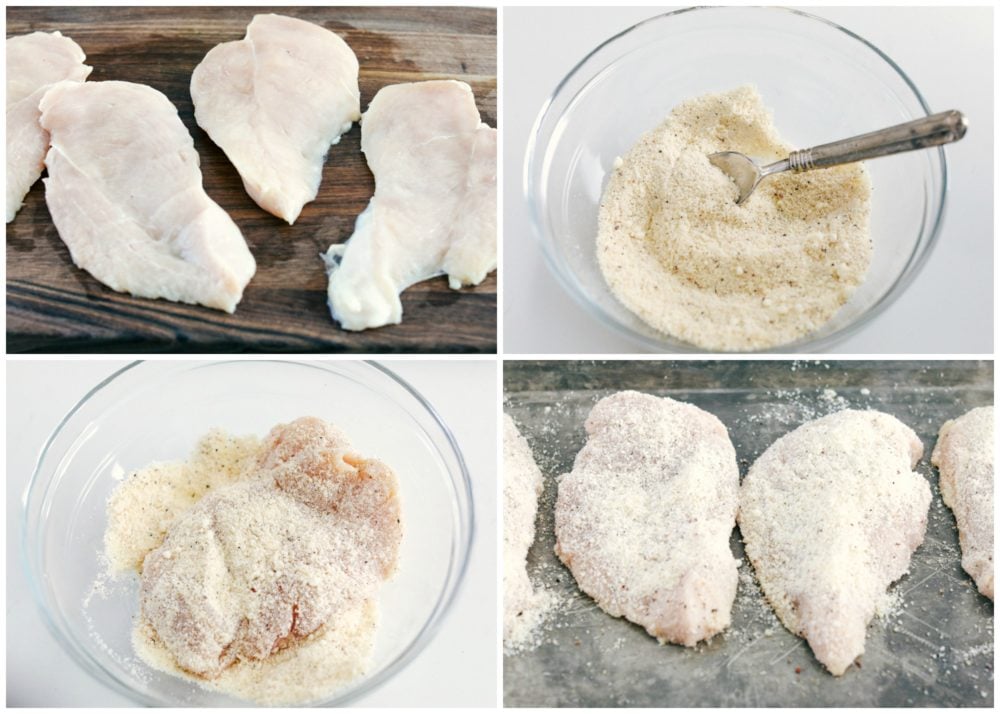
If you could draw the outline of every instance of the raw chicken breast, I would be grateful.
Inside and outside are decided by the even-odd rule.
[[[959,418],[946,422],[941,428],[931,461],[939,470],[942,499],[954,512],[959,531],[963,567],[974,579],[981,593],[992,600],[994,596],[994,411],[992,406],[975,408]]]
[[[911,470],[922,454],[922,445],[913,431],[890,415],[875,411],[844,410],[807,423],[774,442],[753,464],[741,486],[739,522],[748,555],[765,595],[786,628],[807,640],[815,656],[833,675],[841,675],[863,653],[866,629],[890,585],[908,571],[911,554],[923,542],[931,493],[925,478]]]
[[[330,272],[328,300],[333,318],[347,330],[359,330],[401,322],[402,311],[399,293],[410,285],[446,272],[452,289],[478,284],[496,267],[496,130],[482,123],[469,85],[451,80],[391,85],[377,92],[362,120],[362,148],[376,180],[376,192],[365,211],[358,217],[354,233],[346,244],[331,246],[325,258]]]
[[[51,147],[47,154],[46,202],[60,236],[69,248],[74,263],[111,288],[138,296],[200,304],[232,313],[255,270],[255,262],[236,224],[203,190],[198,156],[191,137],[170,101],[162,93],[142,84],[112,81],[84,83],[63,82],[48,90],[41,103],[41,125],[51,133]]]
[[[162,544],[147,555],[143,563],[140,596],[143,616],[181,668],[196,675],[214,680],[234,663],[264,659],[330,623],[336,627],[373,605],[381,583],[395,571],[401,536],[397,476],[382,462],[357,456],[343,432],[316,418],[302,418],[274,428],[267,438],[255,476],[207,495],[172,523]]]
[[[289,17],[271,14],[255,16],[248,27],[245,39],[221,44],[210,50],[192,74],[190,89],[197,122],[226,154],[240,174],[247,192],[261,208],[293,224],[305,204],[315,199],[321,179],[323,163],[330,146],[360,118],[359,64],[352,50],[339,36],[315,24]]]
[[[93,69],[83,63],[86,55],[74,41],[58,32],[49,33],[35,32],[30,34],[8,38],[6,44],[6,223],[13,220],[30,188],[41,175],[49,142],[48,134],[39,123],[39,102],[51,85],[60,81],[83,82]]]
[[[729,545],[736,515],[739,478],[735,452],[725,427],[716,417],[690,404],[626,390],[599,401],[586,420],[587,442],[576,458],[572,472],[560,477],[555,514],[556,553],[571,571],[579,586],[609,614],[636,622],[661,641],[693,646],[729,626],[738,580],[737,564]]]

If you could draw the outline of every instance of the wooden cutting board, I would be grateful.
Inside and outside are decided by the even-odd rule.
[[[136,298],[111,291],[74,265],[47,212],[41,181],[32,188],[15,220],[7,226],[7,351],[145,352],[150,351],[219,352],[254,351],[313,352],[496,352],[497,305],[495,272],[477,287],[452,291],[444,277],[426,281],[403,292],[403,324],[355,333],[342,330],[331,319],[326,304],[326,277],[318,254],[350,237],[356,216],[366,207],[375,185],[360,148],[360,128],[356,124],[329,152],[317,201],[307,204],[294,227],[263,211],[246,195],[236,170],[195,122],[188,86],[193,69],[216,43],[241,39],[254,14],[272,11],[314,22],[340,34],[359,57],[362,111],[381,87],[394,83],[450,78],[463,80],[472,86],[484,122],[496,127],[496,11],[476,8],[222,8],[7,7],[7,35],[59,30],[81,45],[93,70],[88,81],[121,80],[148,84],[169,96],[193,137],[201,162],[205,189],[233,218],[246,238],[259,267],[234,315],[196,306]]]

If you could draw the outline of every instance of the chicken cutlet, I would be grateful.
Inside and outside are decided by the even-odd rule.
[[[962,416],[946,422],[941,428],[931,461],[939,470],[942,499],[954,512],[959,531],[963,567],[972,577],[982,595],[994,600],[994,499],[993,495],[994,475],[994,411],[992,406],[975,408]]]
[[[342,431],[316,418],[304,418],[274,428],[269,434],[251,476],[219,489],[179,515],[169,528],[161,545],[144,557],[140,593],[142,627],[148,626],[181,669],[200,678],[214,680],[235,664],[263,660],[295,645],[325,627],[337,629],[339,621],[350,622],[372,609],[381,583],[395,572],[401,533],[396,477],[385,463],[358,455]]]
[[[598,401],[585,422],[587,441],[575,460],[572,472],[560,477],[555,513],[556,553],[571,571],[578,585],[612,616],[625,617],[661,641],[691,646],[724,630],[729,624],[738,581],[737,564],[728,545],[735,522],[739,477],[734,448],[724,425],[714,416],[690,404],[626,390]]]
[[[911,555],[924,539],[931,493],[925,478],[912,470],[922,455],[923,446],[914,432],[891,415],[875,411],[842,410],[807,423],[778,439],[755,461],[741,485],[738,521],[748,555],[764,594],[785,627],[808,642],[817,660],[835,675],[842,675],[863,652],[867,627],[890,585],[908,571]]]
[[[73,262],[112,289],[137,296],[197,304],[233,313],[257,267],[238,226],[203,190],[200,162],[191,137],[172,103],[162,93],[146,85],[116,81],[96,82],[62,82],[49,89],[41,100],[41,126],[49,132],[51,145],[46,156],[46,202],[61,239],[69,249]]]
[[[326,153],[360,117],[359,64],[354,52],[340,36],[318,25],[295,18],[273,14],[259,14],[252,19],[242,40],[222,43],[210,50],[192,73],[190,88],[197,122],[228,157],[241,176],[246,191],[260,207],[291,224],[297,219],[304,205],[317,197]]]
[[[505,652],[515,652],[530,644],[533,633],[543,617],[551,601],[551,595],[542,588],[536,588],[532,585],[526,566],[528,552],[535,540],[535,522],[539,497],[543,489],[543,479],[526,439],[522,436],[512,418],[504,413],[503,420],[503,636]]]
[[[25,196],[41,175],[49,142],[48,132],[41,126],[39,104],[46,91],[54,84],[61,81],[84,82],[93,68],[82,63],[87,59],[82,49],[71,39],[57,31],[52,33],[38,32],[7,38],[6,43],[6,222],[10,224],[21,207]]]
[[[471,88],[465,82],[442,80],[390,85],[379,90],[363,116],[361,145],[376,182],[375,195],[357,219],[354,232],[345,244],[333,244],[324,257],[329,275],[328,302],[333,319],[347,330],[362,330],[401,322],[403,307],[398,295],[410,285],[447,273],[451,289],[480,284],[496,266],[496,130],[482,123]]]

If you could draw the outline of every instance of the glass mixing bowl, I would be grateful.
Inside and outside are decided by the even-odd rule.
[[[797,11],[779,8],[710,7],[671,12],[640,23],[597,46],[562,80],[537,117],[528,145],[524,170],[524,188],[534,229],[552,271],[572,297],[600,320],[651,349],[661,351],[704,351],[654,330],[623,306],[610,292],[599,269],[595,249],[599,200],[615,158],[626,153],[643,133],[657,126],[683,100],[748,84],[755,84],[773,113],[777,129],[786,141],[798,147],[817,145],[925,116],[931,112],[913,83],[891,59],[863,38],[831,22]],[[939,147],[866,162],[873,188],[871,226],[875,253],[865,281],[831,321],[807,337],[774,350],[817,352],[855,331],[887,307],[913,279],[929,255],[941,223],[946,187],[945,152]]]
[[[381,618],[370,672],[323,705],[343,704],[382,684],[412,659],[433,636],[464,573],[473,528],[471,486],[463,458],[448,428],[419,393],[383,366],[355,361],[317,363],[238,361],[207,364],[159,361],[130,364],[97,386],[72,409],[45,444],[26,495],[23,549],[31,585],[47,623],[62,646],[94,677],[143,705],[236,706],[242,702],[148,667],[134,654],[130,640],[132,618],[138,607],[138,580],[135,576],[106,580],[102,560],[106,500],[124,475],[151,462],[185,459],[199,437],[214,426],[232,433],[263,435],[276,424],[311,414],[343,427],[361,453],[378,457],[393,467],[399,478],[404,530],[397,574],[380,591]]]

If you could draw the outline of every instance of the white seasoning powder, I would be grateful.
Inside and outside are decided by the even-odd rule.
[[[707,161],[710,154],[731,149],[767,162],[785,157],[792,149],[778,136],[762,98],[754,88],[747,85],[725,93],[707,95],[679,104],[661,125],[643,136],[612,171],[600,204],[597,251],[600,268],[613,294],[631,311],[655,329],[708,350],[762,349],[788,343],[814,332],[831,319],[866,276],[872,252],[869,224],[871,188],[866,169],[860,163],[798,174],[786,173],[767,178],[743,205],[735,205],[737,190],[731,179]]]

